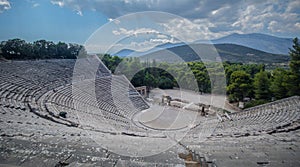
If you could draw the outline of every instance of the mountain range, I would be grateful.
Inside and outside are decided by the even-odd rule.
[[[247,47],[239,45],[231,44],[214,44],[216,45],[208,44],[191,44],[189,45],[185,45],[164,49],[147,54],[139,57],[143,61],[152,60],[154,59],[159,62],[168,62],[172,63],[186,61],[184,62],[197,61],[204,61],[208,62],[221,61],[226,61],[240,63],[280,63],[289,61],[289,55],[274,54],[265,52]]]
[[[240,45],[248,47],[270,53],[277,54],[288,54],[289,50],[290,49],[287,49],[292,47],[293,39],[291,38],[282,38],[269,35],[256,33],[248,34],[239,34],[236,33],[229,35],[212,41],[213,44],[225,44],[223,43],[229,44],[233,44]]]
[[[288,54],[289,50],[292,46],[293,40],[292,38],[282,38],[269,35],[256,33],[248,34],[239,34],[235,33],[230,35],[217,39],[210,41],[210,43],[202,41],[196,41],[191,44],[179,43],[167,43],[159,45],[147,51],[143,52],[139,52],[132,50],[124,49],[114,54],[122,57],[131,56],[135,57],[139,57],[143,60],[150,59],[155,59],[159,61],[166,61],[170,62],[183,61],[194,61],[206,59],[206,60],[210,60],[215,59],[210,56],[218,53],[222,60],[222,61],[241,62],[245,63],[252,62],[256,63],[261,62],[267,63],[280,62],[285,62],[289,60]],[[211,50],[208,52],[204,50]]]

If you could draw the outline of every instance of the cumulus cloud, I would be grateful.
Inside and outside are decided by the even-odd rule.
[[[134,50],[139,51],[145,51],[150,49],[160,44],[169,43],[174,43],[181,42],[168,33],[163,31],[158,30],[156,26],[153,26],[156,28],[146,28],[144,27],[132,29],[128,28],[116,28],[118,29],[112,31],[112,35],[113,34],[117,36],[121,39],[118,43],[113,45],[113,48],[110,48],[111,52],[114,52],[119,51],[125,48]]]
[[[197,24],[185,19],[175,18],[177,19],[173,19],[166,23],[162,23],[162,25],[167,33],[172,35],[173,36],[178,38],[183,41],[191,42],[201,38],[208,39],[210,36],[210,31],[207,25],[207,23],[201,24]]]
[[[62,1],[57,0],[53,0],[50,2],[54,5],[57,5],[61,7],[65,6],[64,5],[64,2]]]
[[[142,41],[136,42],[137,41],[133,41],[126,43],[118,44],[114,45],[114,48],[111,48],[110,52],[113,53],[114,53],[123,49],[131,49],[136,51],[143,52],[153,48],[158,45],[166,43],[174,43],[179,42],[172,38],[163,39],[159,38],[149,38],[151,39],[146,39]]]
[[[263,1],[257,0],[250,1],[238,0],[200,0],[153,0],[149,1],[135,0],[76,0],[51,0],[51,3],[57,6],[70,8],[80,15],[84,15],[84,10],[90,10],[97,11],[107,16],[110,22],[119,23],[118,17],[130,13],[146,11],[159,11],[171,13],[185,18],[171,19],[164,22],[158,22],[157,24],[163,27],[165,31],[171,35],[175,36],[189,42],[201,39],[212,39],[221,37],[233,33],[265,33],[284,36],[287,35],[298,36],[300,31],[300,1],[289,0],[285,1],[275,0],[267,0]],[[122,26],[117,30],[112,31],[114,35],[122,34],[135,35],[144,31],[150,31],[148,29],[127,28],[123,29]],[[157,41],[163,41],[159,37]]]
[[[286,7],[286,12],[299,12],[300,10],[300,1],[291,1],[290,3],[289,1],[287,8]]]
[[[4,12],[5,10],[9,10],[11,7],[10,2],[7,0],[0,0],[0,13]]]
[[[160,38],[153,38],[155,39],[150,39],[150,42],[159,44],[168,43],[174,43],[178,41],[173,38],[162,38],[164,39]]]
[[[278,4],[266,1],[264,3],[247,5],[239,11],[240,14],[238,19],[232,24],[232,26],[242,30],[244,32],[257,32],[264,31],[266,28],[272,32],[282,32],[280,33],[289,32],[299,32],[299,29],[295,27],[295,23],[296,24],[300,22],[300,17],[299,13],[289,12],[293,9],[288,9],[288,6],[290,6],[290,3],[284,4]]]
[[[172,20],[164,25],[167,30],[172,33],[178,33],[181,37],[181,34],[185,33],[190,36],[190,39],[201,37],[205,39],[213,37],[223,36],[231,32],[235,32],[250,33],[254,32],[269,33],[295,33],[299,32],[300,14],[300,1],[289,0],[285,1],[275,0],[267,0],[263,1],[257,0],[250,1],[240,0],[233,1],[223,0],[171,0],[153,0],[149,1],[135,0],[84,0],[51,0],[52,3],[61,7],[69,7],[81,15],[84,14],[83,10],[91,10],[100,12],[104,14],[113,21],[117,17],[130,13],[145,11],[161,11],[171,13],[189,19],[189,23],[184,20]],[[184,32],[179,31],[180,26],[184,27]]]
[[[148,28],[141,28],[128,30],[124,28],[119,28],[119,30],[114,30],[112,31],[114,35],[120,35],[133,36],[131,35],[137,36],[139,34],[159,34],[160,32],[154,29]]]

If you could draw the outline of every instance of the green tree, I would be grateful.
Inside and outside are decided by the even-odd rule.
[[[61,42],[59,42],[56,44],[57,52],[56,58],[66,58],[66,57],[68,53],[68,44]]]
[[[162,77],[160,77],[158,83],[158,87],[162,89],[172,89],[174,85],[173,86],[173,81],[171,79],[164,76]]]
[[[299,43],[298,38],[295,38],[293,41],[293,46],[292,50],[291,48],[289,49],[290,51],[291,60],[289,66],[290,64],[290,68],[293,73],[299,76],[300,76],[300,47]]]
[[[290,66],[291,75],[290,76],[290,84],[289,82],[290,87],[290,91],[289,95],[300,95],[300,47],[299,43],[298,38],[295,38],[293,41],[293,48],[290,48],[290,53],[289,53],[291,58],[289,66]]]
[[[120,63],[122,62],[122,58],[121,58],[117,56],[113,56],[111,59],[111,63],[112,61],[111,66],[111,70],[113,73],[119,64]]]
[[[268,78],[268,73],[265,71],[260,71],[260,72],[255,74],[254,79],[253,85],[254,89],[255,99],[258,100],[269,100],[271,97],[270,88],[269,90],[270,83],[269,76]]]
[[[103,63],[109,68],[112,73],[115,73],[116,68],[117,68],[120,63],[121,63],[123,59],[117,56],[112,56],[108,54],[103,54],[105,55],[100,55],[100,58]],[[124,61],[122,65],[124,66],[124,63],[127,63],[125,62]],[[120,73],[120,71],[116,72],[116,73]],[[121,68],[123,67],[118,67]],[[118,70],[120,70],[119,68]]]
[[[63,58],[76,59],[80,54],[82,58],[83,57],[87,55],[84,46],[76,44],[67,44],[60,42],[57,44],[51,41],[42,40],[38,40],[32,43],[29,43],[24,40],[20,39],[9,39],[11,40],[1,42],[0,46],[3,53],[3,57],[7,59],[16,60],[38,59],[58,59]]]
[[[230,100],[231,101],[243,101],[244,97],[246,97],[250,94],[252,86],[252,82],[249,74],[248,74],[244,71],[235,71],[231,74],[230,78],[231,82],[227,87],[227,93],[229,94]]]
[[[144,79],[144,85],[148,86],[149,87],[156,87],[157,85],[157,81],[152,74],[151,74],[147,72],[146,73]]]
[[[25,58],[25,54],[24,56],[23,51],[24,51],[23,46],[27,45],[26,44],[26,41],[19,39],[13,39],[3,42],[2,43],[3,46],[2,47],[3,57],[7,59],[23,59]]]
[[[36,56],[37,60],[38,59],[50,58],[48,56],[48,50],[47,52],[48,45],[46,40],[37,40],[39,41],[35,41],[33,44],[33,51]]]
[[[67,57],[65,58],[70,59],[75,59],[79,56],[80,57],[85,57],[87,54],[85,49],[84,46],[78,44],[72,43],[69,44],[69,45]]]
[[[280,99],[286,97],[287,97],[288,89],[288,82],[289,78],[288,71],[285,70],[280,68],[276,68],[278,69],[273,70],[271,77],[271,82],[270,89],[273,95],[276,99]]]

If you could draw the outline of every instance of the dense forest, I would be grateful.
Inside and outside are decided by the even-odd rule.
[[[85,52],[84,47],[81,45],[71,43],[69,44],[62,42],[55,43],[51,41],[41,40],[36,41],[32,43],[26,42],[25,40],[19,39],[12,39],[10,40],[1,42],[0,47],[2,52],[2,56],[6,59],[11,60],[22,60],[43,59],[76,59],[80,52]]]

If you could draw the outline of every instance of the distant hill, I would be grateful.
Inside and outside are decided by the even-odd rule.
[[[129,49],[122,49],[124,50],[120,50],[119,52],[112,54],[115,55],[116,55],[120,57],[125,57],[129,56],[136,51]]]
[[[167,49],[165,48],[170,48],[178,46],[184,45],[186,44],[182,42],[178,43],[172,43],[168,42],[168,43],[157,45],[156,48]]]
[[[169,48],[162,50],[150,53],[140,57],[142,61],[143,60],[149,60],[154,59],[157,61],[171,62],[188,61],[214,61],[218,60],[219,55],[221,59],[220,61],[225,61],[247,63],[277,63],[286,62],[290,59],[288,55],[284,55],[268,53],[247,47],[234,44],[214,44],[216,45],[208,44],[192,44],[190,45],[185,45]]]
[[[256,33],[248,34],[239,34],[235,33],[215,40],[212,40],[212,43],[217,44],[235,44],[244,46],[270,53],[279,54],[288,54],[289,50],[288,48],[291,48],[293,43],[291,38],[281,38],[269,35]]]
[[[148,54],[154,52],[164,49],[170,48],[172,47],[184,45],[184,43],[169,43],[169,42],[164,44],[158,45],[156,46],[151,49],[148,50],[144,52],[140,52],[129,49],[124,49],[119,51],[119,52],[111,54],[114,55],[121,57],[125,57],[129,56],[133,57],[137,57]]]
[[[286,62],[288,56],[282,56],[284,55],[288,55],[289,50],[292,46],[294,40],[290,38],[281,38],[269,35],[256,33],[248,34],[239,34],[235,33],[230,35],[211,41],[212,45],[213,43],[217,49],[223,60],[227,60],[237,62],[253,61],[256,62],[259,60],[263,60],[265,62]],[[128,56],[148,58],[157,56],[157,60],[170,60],[170,58],[166,56],[162,57],[161,53],[165,53],[162,55],[170,55],[166,52],[174,51],[184,56],[184,60],[192,61],[197,60],[196,54],[191,51],[187,52],[188,50],[186,44],[181,42],[182,43],[167,43],[159,45],[147,51],[143,52],[138,52],[133,50],[125,49],[122,50],[117,53],[113,54],[119,56],[123,57]],[[206,41],[198,40],[193,43],[203,47],[211,45]],[[271,60],[266,60],[270,57],[268,56],[272,56]]]

